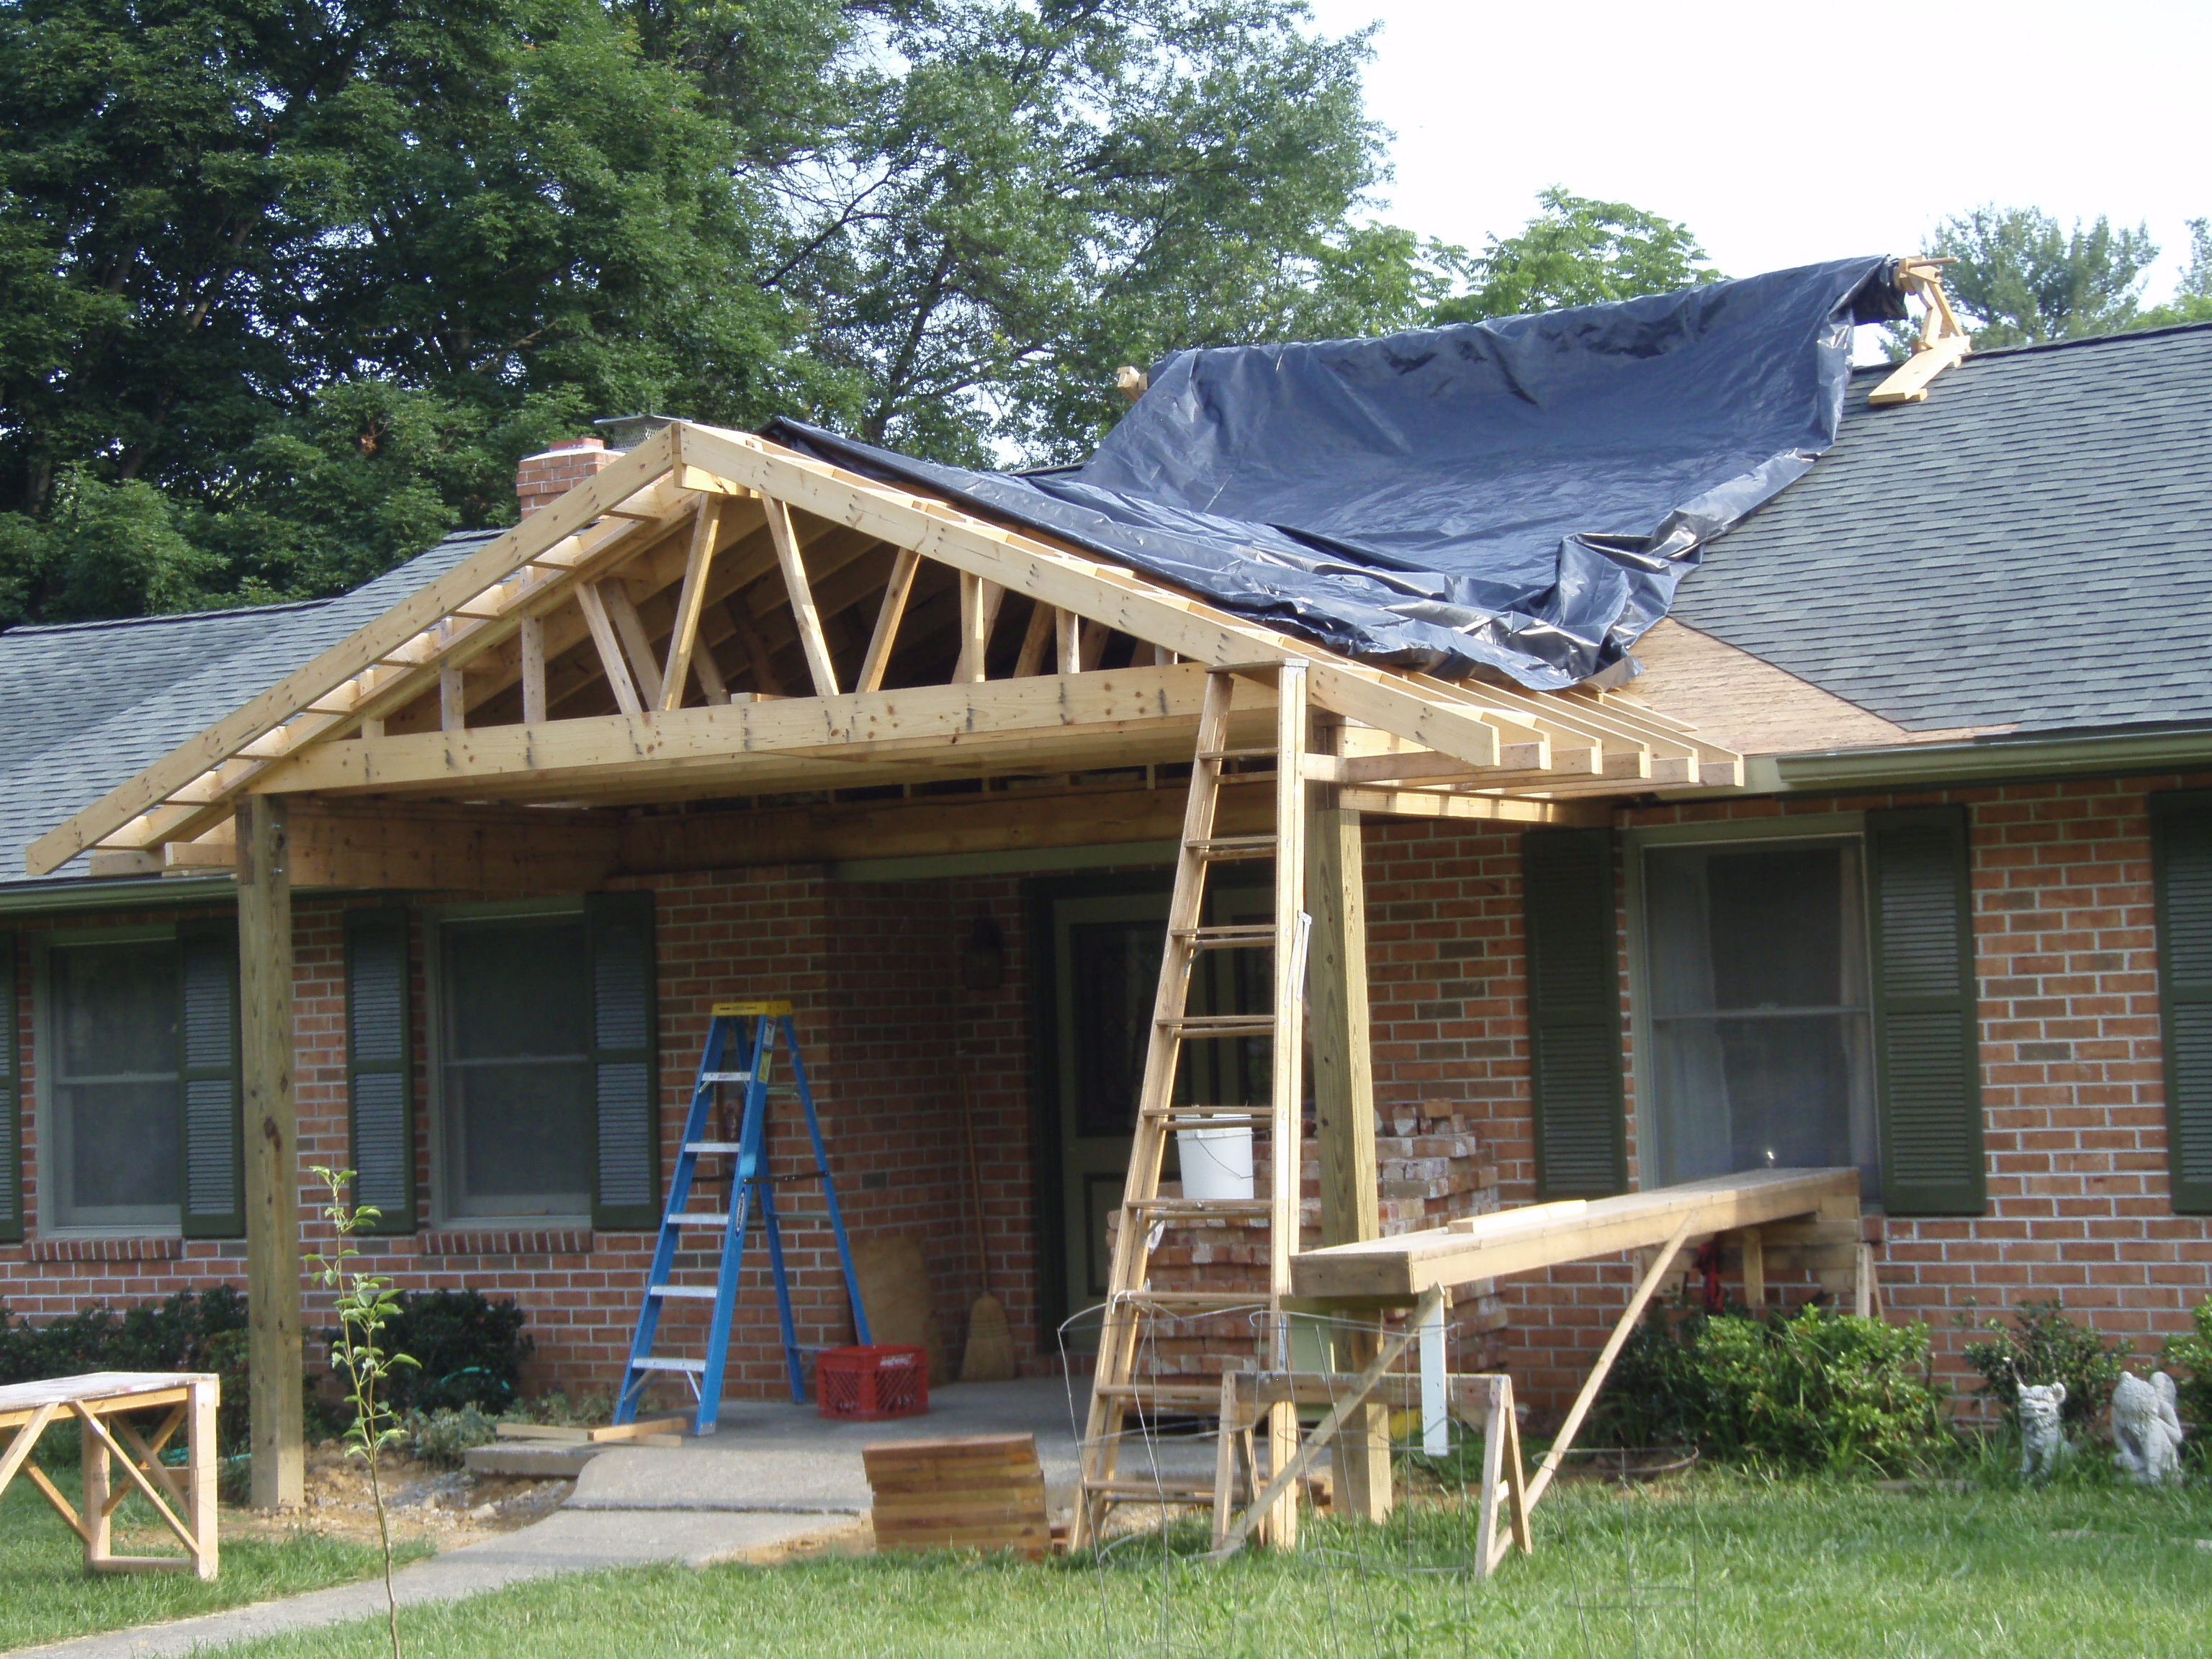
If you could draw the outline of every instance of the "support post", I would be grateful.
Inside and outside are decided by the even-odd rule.
[[[1762,1234],[1758,1227],[1742,1229],[1740,1234],[1743,1297],[1747,1309],[1755,1316],[1764,1308],[1766,1300]]]
[[[1450,1451],[1450,1438],[1446,1334],[1443,1304],[1438,1303],[1419,1330],[1418,1348],[1424,1451],[1430,1455],[1443,1456]]]
[[[237,806],[237,874],[240,945],[240,1036],[246,1168],[252,1504],[264,1510],[300,1504],[304,1495],[300,1189],[293,1076],[293,954],[286,799],[280,796],[246,796]]]
[[[1303,763],[1310,738],[1307,676],[1304,664],[1285,661],[1277,672],[1276,858],[1273,956],[1274,1023],[1271,1071],[1270,1298],[1277,1310],[1271,1344],[1271,1369],[1292,1370],[1287,1318],[1279,1312],[1281,1299],[1290,1293],[1290,1260],[1299,1250],[1300,1170],[1304,999],[1311,923],[1306,892],[1307,787]],[[1298,1516],[1295,1490],[1279,1478],[1300,1455],[1297,1407],[1286,1401],[1268,1412],[1269,1468],[1278,1478],[1277,1500],[1267,1507],[1267,1542],[1282,1548],[1295,1545]]]
[[[520,679],[524,722],[530,725],[544,724],[548,716],[544,629],[543,618],[527,614],[522,618],[519,629]]]
[[[1306,988],[1316,1114],[1322,1241],[1325,1246],[1365,1241],[1380,1236],[1368,994],[1361,814],[1343,808],[1334,787],[1313,787],[1308,796],[1306,897],[1313,918]],[[1388,1407],[1373,1404],[1357,1412],[1338,1439],[1336,1503],[1342,1512],[1374,1522],[1387,1519],[1392,1504]],[[1339,1335],[1337,1364],[1345,1370],[1360,1371],[1373,1356],[1378,1335],[1368,1330],[1346,1330]],[[1341,753],[1343,727],[1333,720],[1317,726],[1314,747],[1324,754]]]

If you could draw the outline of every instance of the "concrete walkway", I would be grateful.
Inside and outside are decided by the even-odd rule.
[[[672,1448],[617,1447],[592,1459],[563,1507],[532,1526],[406,1567],[394,1580],[402,1605],[455,1600],[549,1574],[672,1562],[696,1566],[858,1529],[871,1504],[860,1449],[873,1441],[1026,1431],[1036,1434],[1053,1508],[1069,1508],[1078,1470],[1077,1440],[1066,1382],[1055,1378],[949,1386],[933,1391],[928,1416],[874,1424],[836,1423],[788,1402],[725,1401],[718,1434]],[[385,1609],[382,1582],[371,1580],[234,1610],[18,1651],[11,1659],[167,1659],[275,1633],[380,1616]],[[1211,1468],[1210,1443],[1187,1443],[1170,1453],[1176,1468]]]

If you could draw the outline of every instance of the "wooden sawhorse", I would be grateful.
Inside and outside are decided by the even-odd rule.
[[[217,1577],[216,1471],[216,1412],[220,1399],[220,1379],[209,1374],[104,1372],[0,1387],[0,1429],[15,1431],[0,1457],[0,1495],[21,1471],[83,1541],[87,1567],[100,1571],[191,1571],[204,1582]],[[184,1557],[117,1556],[111,1551],[111,1516],[135,1486],[188,1552]],[[48,1425],[68,1416],[77,1419],[82,1438],[82,1512],[74,1509],[30,1455]],[[161,1454],[180,1427],[186,1432],[187,1461],[182,1477],[161,1462]],[[143,1437],[128,1419],[129,1413],[169,1407],[151,1438]],[[118,1486],[112,1481],[111,1459],[119,1463],[129,1481]]]

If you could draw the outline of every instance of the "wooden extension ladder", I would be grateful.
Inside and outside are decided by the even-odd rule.
[[[1307,746],[1308,702],[1304,666],[1286,662],[1208,672],[1125,1191],[1121,1206],[1082,1458],[1083,1477],[1072,1536],[1078,1546],[1101,1537],[1108,1510],[1121,1503],[1224,1510],[1211,1482],[1121,1478],[1120,1451],[1131,1415],[1218,1413],[1220,1389],[1139,1373],[1151,1322],[1264,1307],[1259,1369],[1289,1370],[1289,1334],[1281,1304],[1290,1290],[1290,1259],[1298,1245],[1303,980],[1310,919],[1304,909],[1305,822],[1303,758]],[[1266,1291],[1152,1291],[1150,1260],[1167,1230],[1214,1219],[1266,1222],[1269,1268]],[[1173,1129],[1242,1127],[1268,1136],[1272,1176],[1268,1195],[1242,1200],[1162,1198],[1158,1188],[1168,1135]],[[1183,1045],[1196,1040],[1271,1038],[1271,1090],[1268,1105],[1177,1104],[1174,1088]],[[1272,1012],[1190,1014],[1189,996],[1194,967],[1210,951],[1272,951]],[[1207,873],[1216,863],[1273,860],[1275,876],[1272,922],[1203,926]],[[1275,759],[1275,831],[1258,836],[1218,836],[1214,831],[1224,768],[1240,758]],[[1273,680],[1278,695],[1273,746],[1232,749],[1230,712],[1238,676]],[[1297,1449],[1297,1406],[1284,1401],[1266,1413],[1270,1468],[1284,1469]],[[1265,1537],[1285,1544],[1293,1540],[1297,1504],[1287,1493],[1263,1521]]]

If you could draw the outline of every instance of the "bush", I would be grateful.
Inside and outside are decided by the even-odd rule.
[[[2191,1425],[2201,1446],[2205,1437],[2212,1436],[2212,1298],[2200,1304],[2192,1315],[2193,1329],[2191,1334],[2168,1335],[2160,1348],[2160,1366],[2174,1375],[2179,1388],[2179,1415]]]
[[[1601,1400],[1606,1432],[1620,1445],[1694,1444],[1709,1455],[1769,1462],[1790,1468],[1849,1471],[1896,1468],[1921,1461],[1942,1443],[1940,1389],[1931,1382],[1928,1327],[1921,1324],[1898,1327],[1808,1305],[1788,1318],[1691,1313],[1674,1322],[1664,1312],[1646,1318],[1617,1361]]]
[[[55,1318],[35,1328],[0,1305],[0,1382],[27,1382],[98,1370],[212,1372],[221,1378],[222,1400],[218,1419],[219,1440],[226,1451],[245,1449],[249,1407],[246,1363],[247,1304],[235,1288],[219,1285],[204,1291],[179,1291],[161,1302],[117,1311],[96,1303],[72,1315]]]
[[[1962,1354],[1966,1364],[1982,1377],[1984,1393],[2000,1401],[2006,1423],[2017,1426],[2018,1389],[2063,1381],[2068,1389],[2062,1416],[2070,1428],[2081,1428],[2102,1416],[2131,1353],[2126,1340],[2106,1341],[2067,1317],[2058,1299],[2046,1301],[2025,1300],[2018,1305],[2013,1328],[1993,1317],[1978,1328],[1991,1334],[1990,1340],[1966,1343]]]
[[[399,1421],[405,1448],[412,1455],[434,1467],[454,1468],[462,1468],[466,1449],[490,1443],[497,1437],[495,1424],[471,1404],[457,1409],[440,1409],[431,1413],[409,1412]]]
[[[408,1293],[399,1297],[399,1311],[380,1335],[380,1346],[388,1352],[405,1354],[416,1360],[416,1367],[399,1370],[389,1381],[394,1410],[425,1413],[471,1407],[489,1417],[507,1410],[518,1397],[521,1367],[534,1346],[520,1331],[526,1316],[512,1299],[491,1304],[479,1291],[467,1290]],[[325,1341],[335,1339],[336,1332],[325,1332]]]

